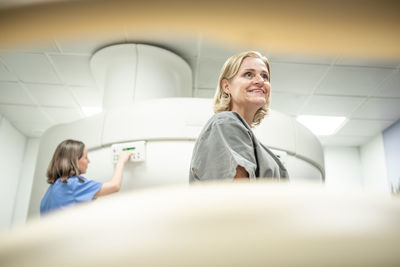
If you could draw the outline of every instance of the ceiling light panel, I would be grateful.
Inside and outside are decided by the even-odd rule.
[[[297,117],[297,121],[299,122],[309,129],[310,131],[319,136],[328,135],[332,135],[336,133],[344,124],[346,121],[346,117],[324,116],[301,115]]]

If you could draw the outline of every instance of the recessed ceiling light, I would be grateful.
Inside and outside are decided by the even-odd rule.
[[[315,134],[320,136],[325,135],[332,135],[336,133],[345,123],[347,121],[346,117],[334,116],[319,116],[305,115],[301,115],[297,117],[297,121],[304,125],[306,127],[312,132]]]
[[[101,107],[85,106],[80,108],[82,109],[82,111],[86,117],[89,117],[102,112],[102,108]]]

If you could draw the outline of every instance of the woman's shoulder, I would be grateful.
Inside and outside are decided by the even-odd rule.
[[[225,111],[214,114],[214,115],[211,119],[211,121],[218,123],[225,122],[241,122],[240,119],[240,114],[239,116],[236,112],[230,111]]]
[[[231,125],[235,127],[239,127],[240,129],[248,131],[251,130],[247,123],[237,112],[231,111],[223,111],[225,112],[221,112],[214,115],[214,123],[217,124],[226,124]]]
[[[80,184],[84,182],[85,182],[89,181],[84,177],[81,174],[78,179],[78,176],[75,175],[67,179],[67,183],[70,184]],[[82,179],[79,179],[80,178]]]
[[[243,132],[248,132],[248,127],[246,127],[246,125],[241,119],[240,115],[235,112],[229,111],[222,111],[224,112],[217,113],[212,116],[203,128],[203,129],[200,135],[202,136],[204,135],[208,135],[215,131],[217,129],[218,132],[222,130],[223,131],[229,133],[240,131]]]

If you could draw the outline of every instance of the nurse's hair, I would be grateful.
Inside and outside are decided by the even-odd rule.
[[[48,167],[46,177],[47,175],[47,182],[50,184],[54,184],[57,179],[61,179],[62,182],[67,182],[67,179],[71,177],[76,175],[80,181],[84,182],[79,176],[79,172],[78,161],[83,155],[85,146],[83,142],[74,140],[65,140],[58,145],[55,151],[52,159]]]
[[[229,111],[232,109],[231,100],[231,94],[225,93],[222,87],[222,80],[226,79],[229,81],[238,73],[240,66],[245,58],[250,57],[259,58],[263,61],[267,68],[269,73],[268,78],[270,81],[270,67],[267,58],[258,52],[254,51],[245,51],[229,57],[222,67],[218,82],[214,99],[214,113],[217,113],[225,111]],[[266,103],[256,112],[251,126],[254,126],[260,124],[263,118],[268,114],[270,103],[270,96],[268,96]]]

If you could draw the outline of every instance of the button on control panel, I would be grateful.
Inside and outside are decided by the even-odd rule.
[[[145,141],[139,141],[135,142],[123,143],[118,144],[114,144],[111,146],[112,154],[112,158],[114,165],[118,160],[118,156],[120,152],[125,151],[130,151],[134,152],[130,159],[131,162],[141,162],[145,161]]]

